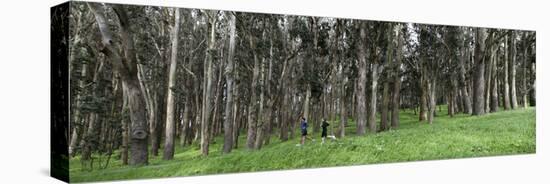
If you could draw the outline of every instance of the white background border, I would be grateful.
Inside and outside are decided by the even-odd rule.
[[[548,146],[549,132],[544,116],[548,112],[545,94],[549,90],[544,81],[550,77],[543,72],[549,69],[548,65],[549,39],[549,17],[550,6],[543,0],[491,0],[487,1],[477,0],[440,1],[436,0],[380,0],[371,2],[343,0],[165,0],[107,0],[111,2],[229,10],[352,18],[409,22],[537,30],[537,36],[537,154],[526,155],[493,157],[436,161],[428,161],[329,168],[216,175],[162,179],[122,181],[117,183],[268,183],[386,183],[458,183],[462,184],[479,183],[548,183],[550,167]],[[60,0],[13,0],[2,2],[0,9],[0,144],[0,183],[63,183],[49,177],[49,104],[50,84],[49,67],[50,7],[65,2]]]

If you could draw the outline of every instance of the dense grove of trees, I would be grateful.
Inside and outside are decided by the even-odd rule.
[[[348,136],[344,131],[350,120],[356,121],[356,135],[371,134],[399,127],[399,113],[404,110],[414,111],[422,123],[437,123],[437,116],[453,116],[459,113],[481,115],[497,111],[535,106],[535,33],[530,31],[480,28],[298,16],[242,13],[238,12],[90,3],[72,3],[70,20],[71,130],[69,151],[72,156],[80,155],[83,163],[92,166],[95,158],[108,158],[101,162],[105,166],[115,150],[121,150],[115,157],[130,165],[148,164],[148,158],[160,156],[167,160],[173,159],[175,147],[199,146],[203,156],[209,155],[209,146],[216,136],[223,136],[223,154],[229,154],[234,149],[257,150],[270,143],[274,136],[285,142],[297,136],[299,118],[306,117],[314,134],[318,133],[321,119],[325,118],[334,125],[330,133],[340,137]],[[448,105],[448,112],[437,111],[438,105]]]

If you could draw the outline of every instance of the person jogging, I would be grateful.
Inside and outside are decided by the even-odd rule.
[[[302,117],[301,124],[301,136],[302,134],[301,141],[301,145],[304,145],[305,141],[306,137],[307,139],[307,133],[308,135],[307,131],[308,125],[305,117]]]
[[[331,124],[327,123],[327,122],[325,118],[323,118],[323,122],[321,124],[322,131],[321,135],[322,141],[322,143],[323,145],[327,136],[327,127]]]

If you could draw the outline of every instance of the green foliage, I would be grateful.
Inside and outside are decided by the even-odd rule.
[[[314,142],[308,141],[305,146],[299,147],[295,146],[299,141],[299,137],[283,142],[274,137],[272,143],[257,151],[249,151],[243,147],[246,137],[240,136],[240,147],[229,154],[221,154],[223,143],[222,137],[216,137],[214,142],[211,146],[210,155],[206,157],[201,156],[197,145],[176,148],[175,160],[165,161],[158,157],[151,157],[149,165],[140,167],[122,166],[120,160],[114,160],[105,170],[81,171],[78,156],[70,160],[70,170],[71,182],[100,181],[118,179],[130,179],[197,175],[242,172],[288,169],[341,166],[396,162],[458,158],[535,153],[536,149],[535,132],[535,108],[493,113],[483,116],[468,116],[461,113],[453,118],[443,115],[444,107],[432,125],[417,121],[417,116],[409,111],[401,111],[401,128],[374,134],[368,134],[364,136],[354,136],[355,123],[351,120],[346,129],[346,135],[352,135],[336,141],[329,141],[321,145],[319,132],[313,136]],[[329,122],[337,126],[338,122]]]

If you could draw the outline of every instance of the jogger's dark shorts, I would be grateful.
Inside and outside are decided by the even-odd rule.
[[[307,134],[307,130],[302,130],[301,134],[302,132],[302,136],[306,136]]]

